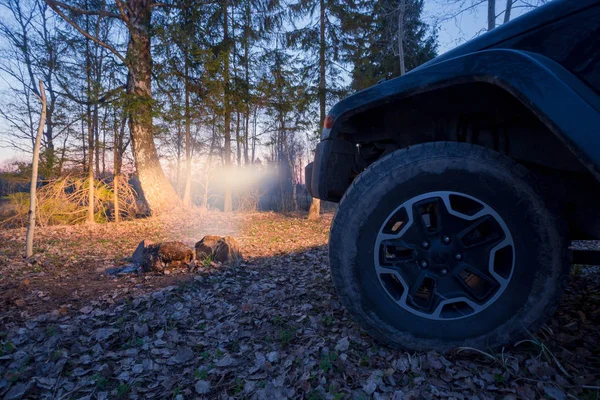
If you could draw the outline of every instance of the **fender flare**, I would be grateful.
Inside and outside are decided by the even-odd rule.
[[[483,82],[495,85],[508,92],[531,110],[592,173],[600,181],[600,96],[570,72],[553,60],[535,53],[509,49],[491,49],[465,55],[436,63],[414,70],[403,76],[382,83],[357,93],[337,103],[331,110],[330,115],[335,119],[331,129],[323,129],[323,139],[335,139],[341,122],[358,113],[395,101],[438,89],[470,82]]]

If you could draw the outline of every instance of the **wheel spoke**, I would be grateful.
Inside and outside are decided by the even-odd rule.
[[[408,261],[411,261],[415,259],[415,255],[414,246],[405,242],[403,239],[388,239],[381,242],[379,253],[379,261],[381,265],[393,265],[402,264]]]
[[[433,234],[438,232],[440,228],[442,215],[445,211],[445,207],[442,198],[431,198],[418,202],[413,205],[413,224],[414,228],[413,232],[421,236]]]
[[[484,246],[488,251],[497,244],[501,242],[505,237],[502,227],[498,223],[492,216],[487,215],[471,222],[457,235],[461,243],[465,248],[470,250],[479,246]]]
[[[411,286],[409,292],[409,302],[426,313],[430,313],[434,308],[434,306],[437,302],[436,286],[435,280],[423,273],[420,273],[417,278],[414,285]]]
[[[488,298],[499,288],[500,284],[489,272],[489,270],[481,268],[474,268],[471,264],[462,263],[456,274],[457,278],[464,288],[464,293],[471,299],[477,303],[480,303]]]
[[[448,274],[450,275],[440,278],[436,278],[436,292],[442,300],[455,299],[453,298],[464,297],[465,290],[460,280],[459,274]]]

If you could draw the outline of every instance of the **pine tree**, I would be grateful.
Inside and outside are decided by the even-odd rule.
[[[353,51],[349,51],[352,55],[348,60],[353,64],[352,83],[352,89],[360,90],[376,84],[382,78],[390,79],[401,75],[401,64],[398,52],[398,32],[402,29],[403,53],[403,59],[406,72],[435,57],[437,46],[437,35],[422,21],[423,0],[381,0],[366,3],[357,23],[352,29],[356,32],[352,45]]]

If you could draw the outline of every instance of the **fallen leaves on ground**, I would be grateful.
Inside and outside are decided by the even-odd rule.
[[[266,399],[302,398],[317,399],[388,399],[455,398],[459,399],[532,398],[565,399],[569,395],[579,398],[597,398],[600,368],[598,276],[575,275],[556,315],[541,331],[510,349],[485,352],[466,349],[443,355],[434,352],[412,353],[392,350],[375,342],[352,321],[338,300],[331,283],[326,248],[329,216],[319,223],[306,221],[303,217],[268,214],[235,215],[220,222],[221,215],[198,215],[198,221],[188,218],[137,221],[119,226],[50,230],[40,235],[39,246],[47,246],[39,263],[51,262],[41,277],[27,264],[11,270],[20,240],[20,231],[2,232],[2,240],[15,236],[2,256],[2,286],[12,284],[28,294],[21,301],[54,304],[59,308],[40,314],[30,307],[10,303],[0,329],[0,395],[9,400],[24,397],[57,398],[243,398]],[[240,240],[246,261],[236,268],[204,268],[197,274],[108,278],[99,271],[123,261],[114,254],[130,254],[140,240],[181,240],[191,245],[205,233],[233,234]],[[104,275],[90,284],[92,288],[77,304],[60,311],[59,293],[39,283],[45,278],[67,285],[87,277]],[[164,286],[180,275],[179,284]],[[26,308],[25,315],[17,313],[21,306]],[[72,279],[60,275],[63,268]],[[58,254],[56,261],[47,254]]]

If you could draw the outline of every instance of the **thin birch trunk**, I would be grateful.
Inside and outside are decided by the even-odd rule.
[[[32,163],[32,173],[30,191],[30,206],[28,215],[29,219],[28,227],[26,237],[26,257],[31,257],[33,254],[33,240],[35,227],[36,213],[36,195],[38,176],[39,153],[40,151],[41,139],[43,134],[46,115],[46,96],[43,83],[40,79],[39,84],[40,94],[39,98],[41,103],[41,114],[35,142]]]
[[[120,220],[119,193],[119,185],[121,164],[120,159],[120,147],[121,149],[119,130],[119,122],[117,118],[117,112],[115,107],[114,116],[114,129],[113,156],[113,193],[114,215],[114,222],[119,224]]]

